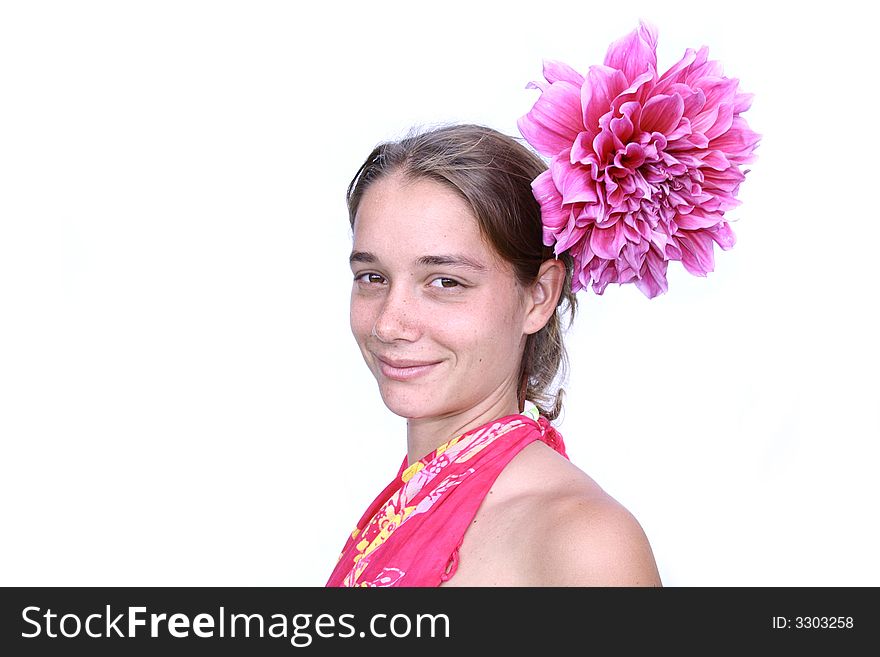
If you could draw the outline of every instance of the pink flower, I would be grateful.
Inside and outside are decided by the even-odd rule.
[[[642,21],[638,29],[609,46],[604,65],[592,65],[585,77],[561,61],[543,61],[544,82],[531,82],[526,86],[542,92],[529,113],[518,120],[519,131],[538,153],[550,158],[549,168],[532,182],[533,193],[541,206],[544,242],[558,254],[569,249],[575,263],[572,290],[591,288],[601,295],[609,283],[634,283],[649,299],[667,291],[667,262],[679,259],[688,272],[702,277],[714,269],[714,243],[726,250],[735,245],[735,236],[723,214],[740,203],[735,197],[746,173],[739,166],[751,162],[760,136],[752,131],[740,114],[750,107],[752,96],[738,91],[738,80],[724,77],[720,63],[707,59],[708,48],[687,49],[682,59],[659,77],[656,66],[657,29]]]

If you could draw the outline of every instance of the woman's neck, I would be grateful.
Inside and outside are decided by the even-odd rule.
[[[440,446],[470,430],[496,419],[520,412],[515,392],[486,400],[482,403],[464,412],[429,418],[408,418],[407,423],[407,440],[408,464],[414,463]]]

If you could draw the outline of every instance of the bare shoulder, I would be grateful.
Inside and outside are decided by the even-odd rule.
[[[534,555],[535,579],[549,586],[662,586],[651,547],[643,529],[632,513],[612,498],[585,498],[573,495],[544,501],[545,513],[536,533],[532,534],[531,547]]]
[[[523,454],[521,466],[533,476],[520,503],[528,508],[527,512],[517,514],[520,535],[523,540],[524,576],[536,585],[551,586],[662,586],[652,549],[643,528],[631,512],[605,491],[588,475],[544,445],[537,445]]]

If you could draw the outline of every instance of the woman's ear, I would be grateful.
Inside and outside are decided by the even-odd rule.
[[[527,289],[528,303],[524,329],[525,334],[532,334],[537,332],[545,326],[555,311],[565,282],[566,272],[564,263],[557,259],[550,259],[543,262],[539,270],[537,280]]]

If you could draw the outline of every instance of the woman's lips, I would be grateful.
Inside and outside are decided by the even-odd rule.
[[[429,363],[413,361],[386,361],[377,357],[381,372],[387,378],[400,381],[410,380],[426,373],[439,364],[439,362]]]

